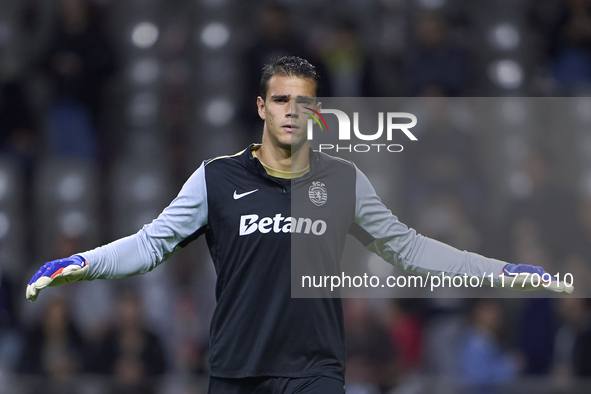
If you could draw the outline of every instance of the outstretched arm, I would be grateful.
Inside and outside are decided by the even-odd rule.
[[[27,299],[34,301],[42,289],[81,280],[108,279],[120,278],[149,272],[182,247],[185,240],[199,235],[207,224],[207,193],[205,181],[205,166],[201,165],[187,181],[176,198],[172,202],[153,222],[145,226],[137,233],[92,250],[75,255],[69,258],[51,261],[42,266],[33,277],[27,287],[26,294]]]
[[[388,262],[409,272],[421,275],[439,276],[443,273],[448,276],[465,275],[489,278],[492,273],[493,285],[501,287],[500,275],[518,276],[518,280],[508,279],[504,282],[504,288],[512,284],[514,289],[525,290],[533,290],[532,286],[521,286],[525,281],[525,275],[535,273],[542,275],[546,272],[540,267],[520,264],[516,265],[485,257],[478,254],[459,250],[435,240],[423,236],[402,223],[384,206],[367,178],[360,170],[356,168],[356,201],[355,224],[351,232],[365,245],[367,249],[377,254]],[[544,287],[552,291],[572,293],[573,288],[557,282]]]

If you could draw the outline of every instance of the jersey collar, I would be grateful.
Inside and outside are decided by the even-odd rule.
[[[252,151],[257,149],[262,145],[258,143],[254,143],[249,145],[247,149],[241,155],[244,161],[251,170],[260,175],[267,177],[271,176],[257,157],[252,154]],[[292,179],[307,179],[314,172],[317,165],[319,159],[317,153],[310,148],[309,156],[310,164],[309,171],[299,177]]]

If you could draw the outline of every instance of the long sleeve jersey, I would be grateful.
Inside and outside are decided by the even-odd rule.
[[[367,178],[353,163],[310,150],[310,167],[307,173],[287,181],[269,174],[252,152],[257,147],[252,145],[240,153],[206,161],[195,171],[169,206],[152,222],[133,235],[81,254],[90,264],[85,280],[119,278],[148,272],[201,235],[205,235],[217,275],[216,288],[217,304],[210,327],[210,372],[213,377],[234,378],[258,376],[301,377],[321,375],[344,379],[345,367],[345,338],[341,299],[337,298],[291,298],[291,278],[302,266],[293,263],[300,260],[322,272],[335,272],[339,266],[347,234],[353,234],[371,251],[376,253],[389,263],[415,274],[484,276],[493,273],[495,282],[506,263],[454,248],[423,236],[400,222],[381,202]]]

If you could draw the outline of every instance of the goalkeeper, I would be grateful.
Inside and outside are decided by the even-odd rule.
[[[366,176],[352,163],[311,150],[307,137],[305,108],[322,109],[317,99],[318,76],[314,67],[304,59],[284,56],[263,68],[257,105],[258,113],[264,122],[262,144],[253,144],[238,154],[205,161],[191,176],[171,204],[152,222],[133,235],[92,250],[47,263],[34,275],[26,289],[26,297],[33,302],[42,289],[80,280],[111,279],[146,273],[204,233],[216,271],[216,306],[210,329],[210,393],[311,393],[334,394],[344,392],[345,360],[345,338],[342,306],[340,298],[291,298],[291,256],[292,248],[304,261],[319,262],[338,270],[347,234],[352,234],[370,250],[394,265],[414,274],[491,277],[495,285],[500,286],[500,274],[515,276],[546,273],[541,267],[510,264],[453,248],[425,237],[403,224],[382,204]],[[548,290],[571,293],[573,289],[559,282],[545,283]],[[511,280],[513,285],[522,290],[522,280]]]

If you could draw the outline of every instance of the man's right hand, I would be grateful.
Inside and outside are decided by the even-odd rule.
[[[28,285],[26,291],[26,298],[30,301],[35,301],[41,290],[48,286],[53,287],[81,280],[86,274],[88,270],[88,264],[81,256],[75,255],[69,258],[51,261],[44,264],[34,275]]]

